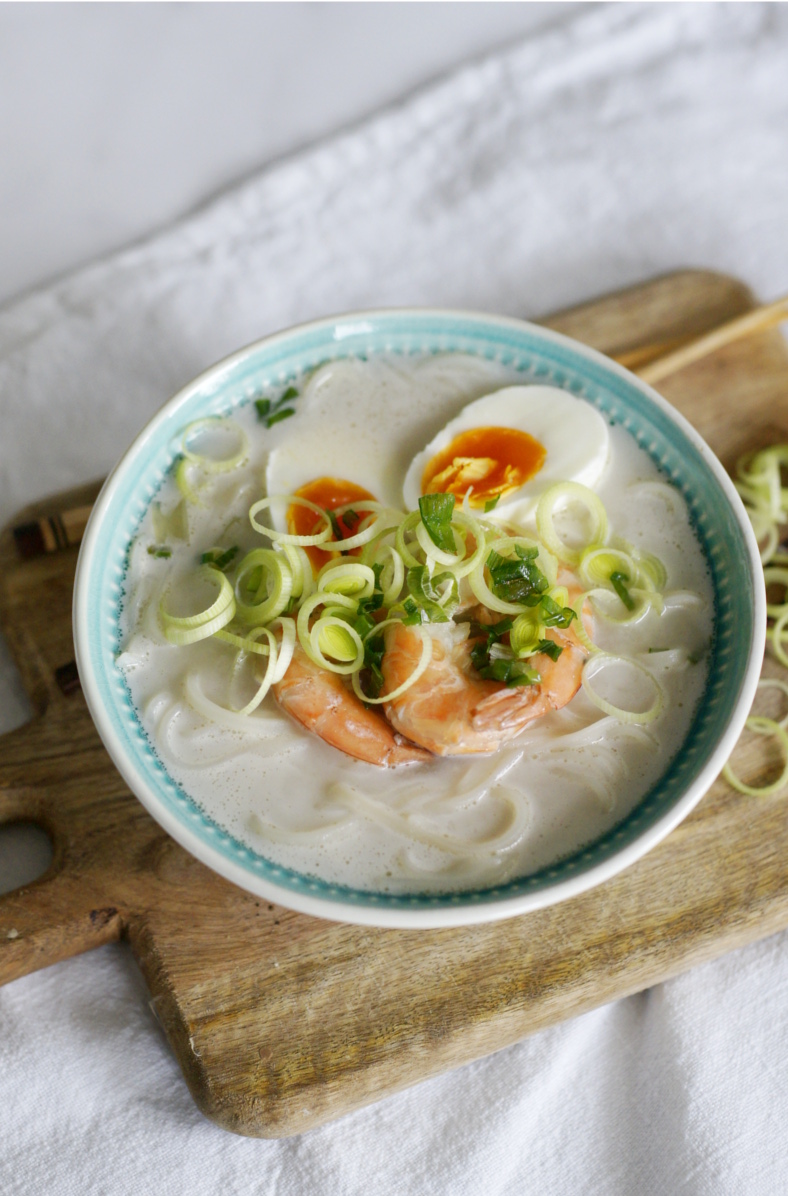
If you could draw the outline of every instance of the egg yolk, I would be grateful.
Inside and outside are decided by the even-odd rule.
[[[526,432],[506,427],[483,427],[470,429],[459,434],[429,461],[422,476],[422,493],[451,493],[461,499],[472,489],[468,505],[478,508],[521,487],[541,469],[546,456],[546,448]]]
[[[361,503],[365,500],[377,501],[372,493],[352,482],[332,477],[321,477],[305,484],[294,492],[295,496],[309,501],[327,511],[351,504],[355,519],[348,510],[344,516],[336,517],[334,522],[335,536],[338,530],[340,540],[357,534],[359,520],[370,512]],[[290,534],[307,536],[315,534],[324,526],[323,521],[312,510],[294,503],[287,510],[287,523]],[[335,554],[310,545],[305,550],[315,570],[319,571],[326,563],[334,558]]]

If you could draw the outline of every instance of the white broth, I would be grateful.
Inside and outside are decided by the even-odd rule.
[[[705,685],[714,606],[709,574],[681,497],[623,428],[609,427],[608,461],[595,488],[607,511],[612,534],[662,561],[667,574],[663,612],[651,609],[636,623],[609,622],[596,613],[593,637],[600,649],[636,661],[637,669],[606,670],[592,684],[607,699],[637,711],[650,702],[648,676],[654,676],[665,698],[660,715],[646,726],[622,723],[602,711],[582,688],[566,706],[532,723],[520,736],[489,755],[435,758],[386,769],[351,758],[291,721],[270,695],[250,715],[205,716],[210,704],[240,707],[249,696],[248,661],[231,681],[236,653],[214,638],[178,647],[166,640],[157,612],[163,595],[176,604],[180,579],[192,573],[201,553],[216,546],[238,545],[240,555],[265,543],[249,523],[249,506],[263,495],[267,468],[290,494],[301,481],[328,475],[352,480],[386,503],[402,508],[402,484],[414,458],[470,401],[528,380],[496,363],[457,354],[428,357],[389,357],[334,362],[297,383],[292,415],[267,428],[250,402],[232,416],[250,437],[248,459],[233,472],[215,474],[204,492],[206,505],[189,505],[189,541],[179,540],[160,518],[175,508],[181,495],[169,478],[143,520],[129,556],[122,624],[123,649],[119,659],[141,722],[166,770],[216,823],[250,848],[281,865],[332,883],[390,893],[445,891],[498,884],[555,862],[605,833],[636,805],[680,750]],[[572,446],[572,428],[556,430]]]

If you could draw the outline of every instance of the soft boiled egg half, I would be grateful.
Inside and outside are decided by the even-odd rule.
[[[522,522],[532,514],[542,492],[555,482],[574,481],[592,488],[600,481],[608,460],[609,446],[608,426],[599,412],[586,402],[557,387],[543,385],[515,386],[500,389],[468,404],[413,459],[403,483],[403,498],[408,510],[416,509],[420,496],[431,493],[452,493],[461,504],[467,493],[470,508],[495,510],[495,517]]]

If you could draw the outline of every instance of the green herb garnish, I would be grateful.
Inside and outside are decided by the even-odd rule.
[[[541,676],[537,671],[520,661],[503,659],[497,659],[479,671],[482,678],[504,683],[508,687],[538,684],[541,680]]]
[[[484,507],[485,514],[495,509],[501,497],[500,494],[491,499],[486,501]]]
[[[344,538],[343,530],[341,525],[339,519],[332,510],[326,510],[333,531],[334,539],[338,541]]]
[[[227,568],[239,551],[239,547],[235,545],[223,552],[211,551],[202,554],[201,559],[201,564],[209,564],[222,571]]]
[[[360,600],[354,616],[351,620],[351,624],[362,639],[376,626],[376,620],[371,616],[382,607],[383,597],[381,591],[375,591],[370,597]]]
[[[458,589],[457,580],[452,574],[445,572],[430,578],[427,567],[422,565],[409,568],[406,573],[406,584],[412,599],[427,622],[449,622],[449,612],[458,604]],[[439,587],[447,582],[450,588],[448,598],[440,593]]]
[[[258,417],[268,428],[296,413],[294,408],[286,405],[298,397],[299,393],[297,389],[291,385],[287,387],[283,393],[277,400],[273,401],[269,398],[265,397],[257,399],[254,403]]]
[[[538,641],[536,652],[537,651],[544,654],[556,662],[563,652],[563,646],[552,640],[546,639],[542,639]]]
[[[491,664],[493,650],[511,630],[515,619],[511,617],[506,617],[491,625],[481,624],[474,621],[471,625],[471,629],[474,636],[478,636],[471,649],[471,659],[474,666],[480,674]]]
[[[172,553],[171,548],[164,546],[148,546],[148,554],[156,558],[163,559],[167,559],[171,557]]]
[[[421,622],[421,613],[417,605],[412,598],[407,598],[402,605],[405,612],[405,616],[402,620],[405,625],[414,625]]]
[[[266,419],[266,427],[270,429],[275,424],[295,414],[295,409],[291,407],[287,407],[276,411]]]
[[[504,601],[531,606],[539,604],[541,596],[548,587],[548,580],[535,563],[538,548],[532,553],[528,550],[522,550],[525,555],[518,554],[516,558],[505,558],[492,549],[487,559],[487,566],[490,574],[491,590],[496,597]]]
[[[364,691],[368,693],[370,697],[378,697],[383,687],[382,660],[385,653],[385,647],[383,635],[372,637],[365,643],[364,667],[368,671]]]
[[[566,629],[577,616],[576,612],[570,607],[563,607],[558,604],[548,595],[544,595],[540,600],[541,622],[547,627],[555,627]]]
[[[635,609],[635,603],[628,590],[626,584],[630,580],[627,574],[619,571],[613,571],[610,576],[610,580],[617,594],[627,609],[631,611]]]
[[[422,521],[433,543],[444,552],[455,554],[456,547],[451,527],[451,522],[455,505],[455,496],[451,494],[437,493],[423,496],[419,498],[419,508]]]

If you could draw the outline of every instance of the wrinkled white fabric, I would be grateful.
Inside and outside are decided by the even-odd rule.
[[[352,131],[261,174],[152,240],[81,271],[0,310],[0,518],[4,523],[22,503],[104,473],[149,416],[174,390],[220,356],[272,330],[311,317],[366,306],[445,305],[532,316],[688,264],[731,272],[767,299],[788,288],[788,9],[783,5],[607,5],[571,16],[561,26],[465,70]],[[201,1118],[147,1006],[145,988],[125,947],[105,948],[0,989],[0,1189],[6,1196],[177,1193],[349,1193],[555,1194],[757,1196],[788,1191],[788,937],[779,934],[647,992],[615,1003],[297,1139],[271,1143],[232,1137]],[[0,698],[12,706],[14,684],[6,659],[0,659]]]

